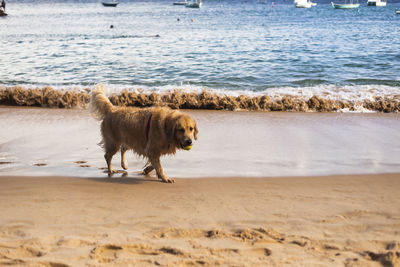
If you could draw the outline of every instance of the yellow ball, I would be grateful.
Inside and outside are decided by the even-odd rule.
[[[192,145],[190,145],[183,147],[185,150],[189,151],[192,147]]]

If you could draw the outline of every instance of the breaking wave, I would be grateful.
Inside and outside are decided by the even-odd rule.
[[[249,91],[243,92],[227,90],[216,90],[192,87],[187,88],[169,87],[146,89],[128,88],[124,89],[108,86],[109,97],[113,105],[124,106],[147,107],[157,105],[168,106],[174,109],[196,109],[219,110],[278,111],[311,112],[400,112],[400,88],[379,85],[375,86],[348,86],[320,85],[322,86],[296,88],[292,87],[272,88],[262,92],[255,92]],[[21,86],[0,86],[0,104],[5,105],[46,107],[51,108],[86,108],[89,102],[89,95],[91,88],[72,88],[56,89],[46,85],[41,88],[28,88]]]

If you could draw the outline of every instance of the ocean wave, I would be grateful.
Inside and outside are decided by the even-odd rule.
[[[276,88],[271,88],[262,92],[242,91],[216,90],[193,87],[176,88],[170,86],[158,88],[123,88],[108,86],[109,100],[115,105],[124,106],[147,107],[157,105],[169,106],[174,109],[238,110],[263,111],[325,112],[400,112],[400,92],[398,87],[378,86],[362,86],[358,87],[346,86],[321,86],[297,88],[290,87]],[[0,86],[0,105],[32,106],[58,108],[86,108],[89,102],[90,87],[70,88],[55,89],[49,86],[45,86],[41,88],[28,88],[21,86]]]

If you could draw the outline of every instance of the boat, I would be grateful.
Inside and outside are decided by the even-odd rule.
[[[186,5],[187,1],[183,1],[181,2],[173,2],[173,5]]]
[[[103,1],[102,4],[103,6],[108,7],[115,7],[119,4],[118,3],[117,1]]]
[[[336,4],[332,2],[331,3],[332,7],[336,9],[351,9],[358,8],[360,4],[358,3],[353,3],[353,0],[350,0],[350,1],[348,4],[345,0],[345,3],[341,4]]]
[[[200,0],[192,0],[188,1],[185,5],[185,7],[192,8],[200,8],[202,5],[202,1]]]
[[[378,0],[368,0],[367,2],[367,6],[377,6],[382,7],[386,6],[387,1],[386,3],[386,1]]]
[[[400,10],[396,10],[395,13],[399,15],[400,15]]]
[[[294,3],[295,7],[298,8],[311,8],[312,6],[312,2],[309,0],[295,0]]]
[[[4,7],[0,7],[0,16],[7,16],[8,15],[3,8]]]

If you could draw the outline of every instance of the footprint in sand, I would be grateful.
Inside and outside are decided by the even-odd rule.
[[[123,245],[107,244],[105,245],[96,246],[94,249],[92,249],[90,257],[94,259],[100,263],[108,263],[113,262],[119,258],[122,254],[126,256],[130,254],[132,257],[145,256],[150,256],[165,255],[167,254],[180,257],[185,257],[187,258],[189,254],[177,248],[169,247],[165,247],[157,248],[144,244],[131,244]]]
[[[78,167],[87,168],[92,167],[89,165],[78,165],[80,166]]]
[[[272,252],[270,249],[266,248],[253,248],[255,249],[245,250],[242,252],[243,254],[252,255],[267,256],[271,256]]]
[[[81,161],[75,161],[74,163],[79,165],[79,167],[84,168],[88,168],[92,166],[89,165],[84,163],[87,163],[87,161],[79,160]]]
[[[40,166],[39,167],[43,166],[47,166],[47,164],[45,163],[36,163],[32,165],[36,166]]]
[[[80,239],[76,239],[60,238],[57,243],[57,246],[62,247],[62,246],[67,247],[78,248],[82,247],[91,246],[95,245],[95,243],[91,241]]]
[[[84,164],[88,162],[86,161],[76,161],[73,163],[78,164]]]

